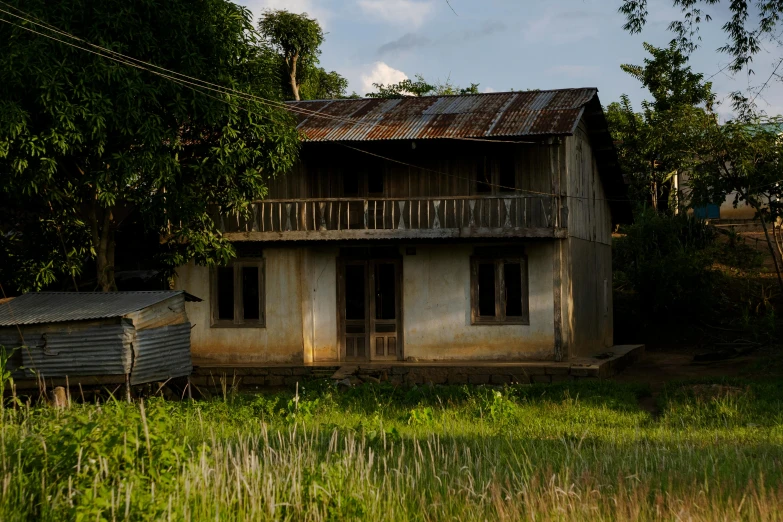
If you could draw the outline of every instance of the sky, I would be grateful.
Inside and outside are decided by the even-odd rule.
[[[236,0],[257,15],[267,9],[286,9],[293,12],[305,12],[319,21],[327,34],[322,48],[321,65],[328,70],[335,70],[349,80],[349,89],[363,96],[373,90],[372,83],[393,83],[420,73],[429,81],[449,81],[462,87],[477,82],[482,93],[512,90],[597,87],[603,105],[618,100],[622,94],[628,94],[636,107],[649,95],[634,78],[621,71],[620,64],[642,64],[647,55],[642,46],[643,42],[665,47],[672,38],[667,24],[681,15],[670,0],[649,0],[648,23],[641,35],[631,35],[622,29],[625,19],[617,10],[622,0]],[[728,0],[705,9],[714,19],[701,29],[702,43],[691,59],[692,69],[711,78],[718,100],[725,100],[718,110],[725,119],[732,113],[728,93],[761,85],[768,79],[781,52],[779,47],[767,47],[755,58],[753,75],[742,73],[732,76],[720,71],[729,61],[727,56],[715,50],[726,42],[721,27],[728,17]],[[772,80],[757,101],[759,108],[771,115],[783,114],[783,82]]]

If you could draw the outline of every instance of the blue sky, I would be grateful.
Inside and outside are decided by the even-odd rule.
[[[666,29],[670,20],[678,17],[679,11],[671,6],[671,0],[649,0],[650,14],[647,27],[641,35],[631,35],[622,30],[624,17],[617,12],[621,0],[450,0],[452,10],[446,0],[238,0],[257,14],[268,8],[283,8],[296,12],[306,12],[318,19],[327,33],[320,64],[329,70],[335,70],[350,80],[350,89],[364,96],[374,82],[395,82],[420,72],[429,80],[450,80],[461,87],[476,81],[482,91],[537,88],[597,87],[602,103],[607,104],[626,92],[637,105],[647,95],[638,82],[620,70],[621,63],[641,64],[645,56],[643,41],[664,47],[673,36]],[[729,59],[715,50],[726,41],[720,27],[727,18],[728,0],[707,10],[714,19],[702,29],[703,45],[691,58],[692,69],[710,76],[719,71]],[[756,58],[753,75],[741,74],[731,77],[723,72],[711,78],[719,100],[732,91],[762,84],[769,76],[781,48],[769,47]],[[783,83],[773,81],[758,100],[759,107],[771,115],[783,113]],[[731,109],[727,101],[719,111],[727,117]]]

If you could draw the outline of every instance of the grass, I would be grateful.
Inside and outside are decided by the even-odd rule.
[[[639,407],[639,398],[649,393],[644,387],[607,382],[580,382],[551,386],[395,388],[383,385],[366,385],[342,392],[321,381],[306,385],[297,397],[292,393],[249,395],[228,392],[221,399],[178,403],[155,398],[139,403],[74,404],[64,411],[45,406],[4,408],[0,430],[0,520],[359,520],[776,520],[783,511],[783,380],[771,379],[759,382],[740,381],[670,385],[660,396],[656,418]]]

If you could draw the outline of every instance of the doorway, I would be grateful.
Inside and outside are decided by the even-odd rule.
[[[401,275],[401,263],[399,259],[373,259],[369,260],[341,259],[339,263],[338,278],[338,327],[341,359],[347,361],[390,360],[398,360],[402,358]]]

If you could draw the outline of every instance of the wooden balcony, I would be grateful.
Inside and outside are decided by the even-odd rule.
[[[250,214],[219,215],[218,223],[223,234],[232,241],[284,241],[370,239],[423,239],[456,238],[565,237],[566,232],[560,225],[558,199],[550,196],[528,196],[500,195],[421,198],[340,198],[297,200],[264,200],[253,203]]]

